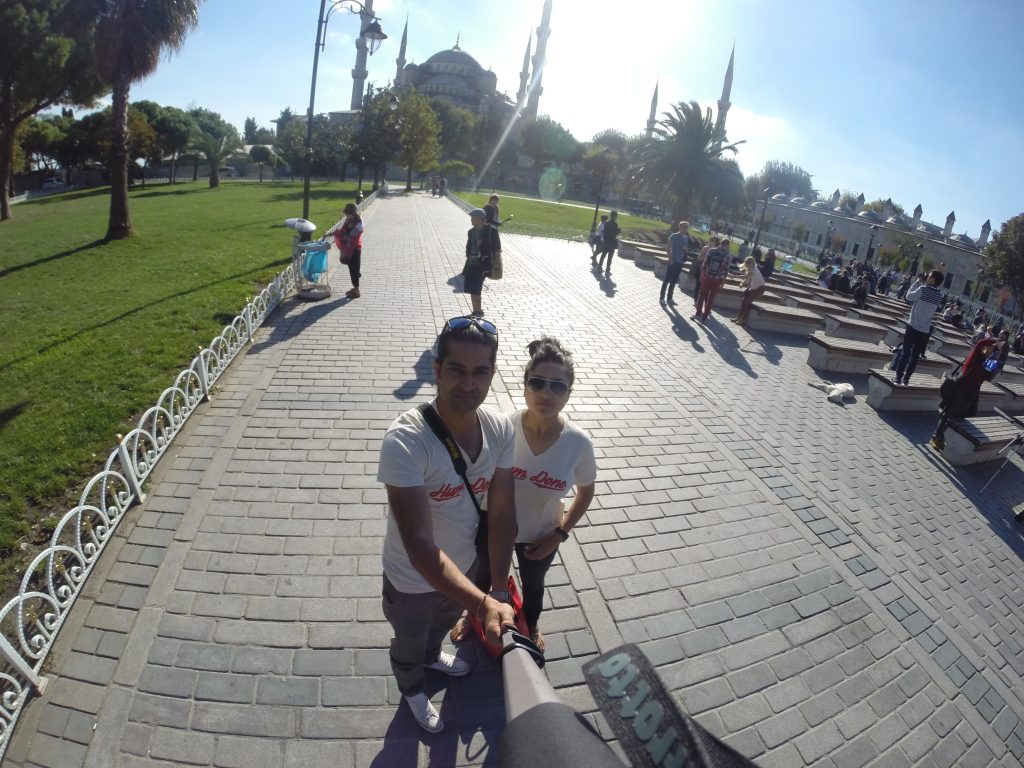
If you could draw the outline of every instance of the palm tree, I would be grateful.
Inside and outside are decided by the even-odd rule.
[[[672,111],[665,113],[655,130],[656,136],[638,146],[632,172],[633,181],[645,186],[651,191],[671,199],[673,210],[673,220],[679,220],[695,199],[705,199],[714,194],[721,198],[724,186],[730,189],[737,180],[738,167],[722,156],[726,153],[735,153],[740,142],[725,144],[725,138],[716,135],[710,107],[703,114],[698,102],[672,104]]]
[[[97,12],[96,47],[97,69],[102,79],[113,88],[113,121],[109,167],[111,186],[111,202],[106,240],[119,239],[132,234],[132,224],[128,204],[127,110],[131,83],[150,75],[156,68],[162,51],[176,51],[181,48],[189,32],[197,25],[199,0],[91,0]]]
[[[205,158],[210,168],[209,187],[214,188],[219,186],[219,170],[224,160],[233,154],[240,145],[240,138],[233,126],[226,126],[226,130],[221,135],[217,135],[206,130],[199,129],[193,137],[191,148]]]

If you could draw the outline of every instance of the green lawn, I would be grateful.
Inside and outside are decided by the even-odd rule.
[[[572,203],[563,203],[501,195],[500,211],[503,219],[514,213],[514,219],[503,226],[501,230],[521,234],[570,239],[587,239],[594,217],[594,208]],[[669,224],[656,220],[621,213],[618,220],[623,230],[623,237],[629,239],[631,231],[669,231]],[[486,204],[490,193],[464,193],[459,196],[467,202],[481,208]],[[607,213],[609,208],[601,208],[600,213]]]
[[[255,293],[281,271],[290,259],[291,230],[283,228],[284,218],[302,214],[301,183],[228,183],[212,190],[203,183],[133,189],[130,204],[137,236],[124,241],[103,244],[109,201],[108,189],[72,192],[14,206],[12,220],[0,223],[0,298],[3,332],[0,342],[0,554],[7,556],[4,567],[9,573],[20,558],[8,556],[32,527],[44,530],[76,502],[86,480],[99,469],[116,442],[115,434],[125,433],[195,355],[198,347],[207,345]],[[322,230],[340,218],[340,209],[354,197],[354,184],[317,184],[313,188],[310,217]]]

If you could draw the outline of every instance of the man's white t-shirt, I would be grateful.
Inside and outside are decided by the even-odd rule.
[[[471,567],[476,557],[474,542],[479,516],[462,479],[455,471],[450,455],[417,409],[411,409],[395,420],[389,428],[382,442],[377,478],[380,483],[400,487],[426,487],[434,541],[463,574]],[[477,410],[484,446],[474,463],[462,451],[467,463],[467,475],[481,508],[486,509],[487,492],[496,469],[512,467],[514,439],[512,424],[507,415],[482,407]],[[389,513],[382,557],[384,574],[399,592],[414,594],[435,591],[410,562],[393,515]]]
[[[510,417],[516,434],[513,471],[518,529],[516,543],[532,543],[548,535],[559,525],[563,509],[562,500],[573,485],[580,487],[594,483],[596,478],[596,463],[593,445],[589,436],[574,425],[563,415],[563,430],[555,443],[541,454],[535,455],[529,446],[522,428],[522,411],[518,411]]]

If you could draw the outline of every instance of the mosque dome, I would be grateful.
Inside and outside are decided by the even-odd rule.
[[[810,207],[820,209],[827,209],[831,206],[828,202],[824,201],[817,201],[812,203]]]
[[[790,204],[799,205],[806,205],[807,201],[804,197],[795,197],[790,200]]]
[[[482,66],[471,56],[457,46],[451,49],[441,51],[428,58],[421,67],[429,71],[440,71],[453,72],[452,65],[470,70],[464,74],[474,74],[483,72]]]
[[[882,220],[878,213],[871,209],[866,209],[857,214],[858,217],[863,218],[870,219],[874,221],[880,221]]]
[[[778,194],[772,195],[771,199],[776,202],[785,203],[789,202],[788,198],[785,194],[777,193]]]
[[[951,237],[950,240],[958,243],[972,247],[976,247],[976,244],[974,240],[965,234],[956,234]]]

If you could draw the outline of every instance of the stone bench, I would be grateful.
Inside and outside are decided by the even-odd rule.
[[[651,246],[641,245],[636,248],[633,260],[636,265],[640,268],[654,270],[659,261],[663,262],[667,265],[667,255],[664,249],[658,249]],[[664,266],[662,273],[664,275]]]
[[[803,336],[812,334],[823,326],[823,315],[803,309],[777,304],[766,304],[756,303],[752,306],[747,324],[750,329]]]
[[[895,372],[887,369],[871,369],[869,373],[869,390],[867,404],[879,411],[936,411],[940,400],[939,387],[942,381],[939,377],[915,371],[907,386],[896,386],[895,381]],[[991,412],[1006,405],[1009,399],[1009,392],[990,383],[984,383],[981,389],[978,408],[980,413]]]
[[[900,344],[904,336],[906,328],[905,324],[890,325],[886,326],[886,332],[882,342],[891,349]],[[939,354],[941,339],[934,336],[929,341],[926,349],[928,353],[932,353]]]
[[[882,344],[831,336],[816,332],[808,336],[808,365],[815,369],[861,375],[868,375],[872,369],[887,370],[892,360],[892,353]],[[943,357],[939,356],[919,361],[915,371],[915,376],[919,373],[938,377],[952,370],[955,362]]]
[[[945,435],[945,445],[941,455],[952,465],[959,466],[982,463],[1003,458],[1007,455],[999,452],[1024,429],[1024,422],[1012,420],[999,416],[951,420]]]
[[[791,296],[786,298],[786,305],[813,312],[820,315],[824,321],[825,315],[835,313],[840,310],[833,304],[820,301],[814,298],[796,298]]]
[[[904,318],[899,318],[895,317],[891,314],[877,312],[870,309],[861,309],[850,305],[846,312],[849,318],[879,323],[888,326],[895,324],[902,324]]]
[[[882,341],[886,333],[886,326],[873,322],[853,319],[840,314],[825,314],[825,335],[877,344]]]
[[[1004,370],[991,382],[996,386],[1004,390],[1008,393],[1010,398],[1004,406],[1004,410],[1015,413],[1024,413],[1024,376],[1008,372]]]

